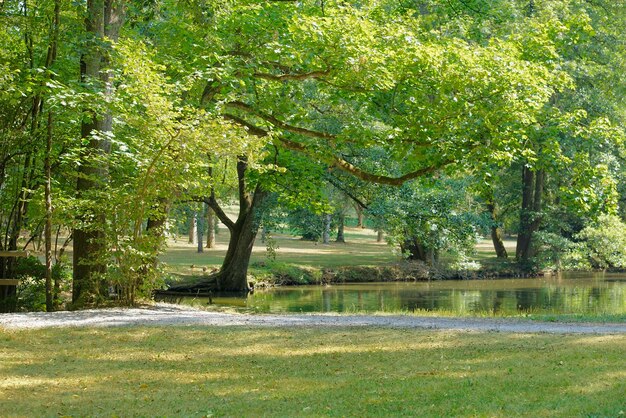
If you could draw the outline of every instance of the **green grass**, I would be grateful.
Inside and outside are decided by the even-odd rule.
[[[548,314],[537,314],[531,313],[524,317],[535,321],[552,322],[563,322],[582,323],[586,322],[603,323],[626,323],[626,313],[617,314],[595,313],[564,314],[560,313]]]
[[[365,328],[303,328],[131,327],[104,329],[55,329],[16,331],[0,331],[0,410],[3,417],[26,416],[322,416],[569,416],[622,416],[626,408],[626,358],[624,354],[626,336],[561,336],[526,334],[477,333]]]
[[[291,264],[303,267],[314,268],[346,266],[369,266],[383,264],[396,261],[400,259],[385,242],[376,243],[376,233],[370,229],[353,228],[346,231],[346,244],[332,242],[328,245],[302,240],[288,234],[273,234],[272,236],[278,245],[276,261],[285,264]],[[220,266],[227,248],[228,238],[228,231],[222,230],[216,237],[217,245],[215,249],[205,249],[203,253],[197,253],[197,246],[193,244],[188,244],[186,239],[169,240],[167,251],[160,257],[161,261],[167,264],[167,270],[172,273],[185,275],[202,274],[202,267],[215,268]],[[251,262],[251,266],[267,260],[266,244],[257,239],[253,251]],[[255,273],[254,266],[250,272]]]
[[[332,242],[328,245],[302,240],[287,233],[271,234],[278,247],[276,251],[276,262],[285,265],[292,265],[301,268],[317,269],[356,266],[378,266],[402,260],[386,242],[376,243],[376,232],[370,229],[354,228],[345,228],[346,244]],[[227,248],[229,234],[227,230],[223,230],[216,236],[217,246],[213,249],[204,249],[203,253],[197,253],[197,244],[188,244],[186,236],[168,240],[168,250],[159,259],[167,265],[167,272],[184,276],[201,275],[204,268],[218,268],[221,264]],[[476,253],[473,258],[484,266],[495,270],[499,268],[505,270],[511,269],[511,261],[497,260],[490,240],[483,240],[476,246]],[[265,269],[254,267],[267,260],[266,244],[257,239],[252,253],[250,273],[266,275]],[[515,241],[507,240],[505,244],[510,253],[514,253]]]

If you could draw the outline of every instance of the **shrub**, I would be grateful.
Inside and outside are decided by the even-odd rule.
[[[579,232],[576,237],[584,244],[589,261],[594,268],[626,268],[626,225],[618,216],[612,215],[601,215],[596,221]]]
[[[321,279],[321,272],[313,269],[309,269],[286,263],[269,260],[263,262],[255,263],[251,266],[261,270],[260,272],[255,272],[255,279],[258,281],[266,281],[278,285],[299,285],[320,283]]]
[[[539,250],[533,261],[536,268],[543,270],[552,270],[556,271],[569,270],[589,270],[591,267],[587,255],[587,249],[584,243],[573,241],[558,234],[547,232],[538,232],[533,237],[534,243]]]
[[[23,311],[46,311],[45,278],[45,265],[41,263],[37,257],[31,256],[24,258],[18,259],[14,272],[16,278],[20,279],[20,284],[17,291],[17,309]],[[56,263],[52,269],[52,280],[59,280],[63,284],[67,283],[70,274],[67,266],[61,263]]]

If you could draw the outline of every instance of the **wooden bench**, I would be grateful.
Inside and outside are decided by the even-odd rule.
[[[0,278],[0,312],[11,311],[15,309],[15,298],[17,287],[19,284],[19,279],[9,278]],[[29,257],[29,251],[19,251],[0,251],[0,257],[5,258],[12,258]]]

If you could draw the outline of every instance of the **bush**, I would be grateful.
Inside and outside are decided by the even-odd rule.
[[[535,267],[541,270],[552,270],[556,271],[569,270],[579,271],[592,269],[587,256],[588,251],[584,243],[573,241],[558,234],[546,232],[538,232],[533,236],[534,244],[539,249],[536,256],[533,261]]]
[[[17,290],[17,309],[21,311],[46,311],[45,278],[46,271],[45,266],[37,257],[31,256],[25,258],[21,258],[17,261],[14,272],[15,277],[20,280],[20,284]],[[52,280],[59,280],[63,283],[68,282],[69,271],[65,265],[61,263],[56,263],[52,269]]]
[[[309,269],[290,264],[269,260],[264,262],[253,263],[252,267],[262,270],[255,274],[256,281],[263,281],[277,285],[293,285],[316,284],[321,282],[321,272],[317,270]]]
[[[287,220],[290,228],[294,234],[301,236],[303,240],[312,241],[319,241],[322,237],[324,230],[324,217],[307,209],[297,209],[289,214]]]
[[[576,236],[583,244],[589,261],[594,268],[616,268],[621,269],[626,268],[626,225],[618,216],[612,215],[601,215],[596,221],[579,232]]]

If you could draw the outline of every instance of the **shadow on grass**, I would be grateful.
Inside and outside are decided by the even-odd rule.
[[[518,416],[574,416],[587,415],[616,416],[624,409],[623,398],[626,388],[626,365],[623,355],[625,336],[564,336],[464,333],[405,330],[362,329],[264,329],[172,327],[105,329],[54,329],[0,333],[0,407],[3,416],[55,416],[59,415],[92,416],[119,416],[298,415],[396,415],[429,416],[455,415]]]

